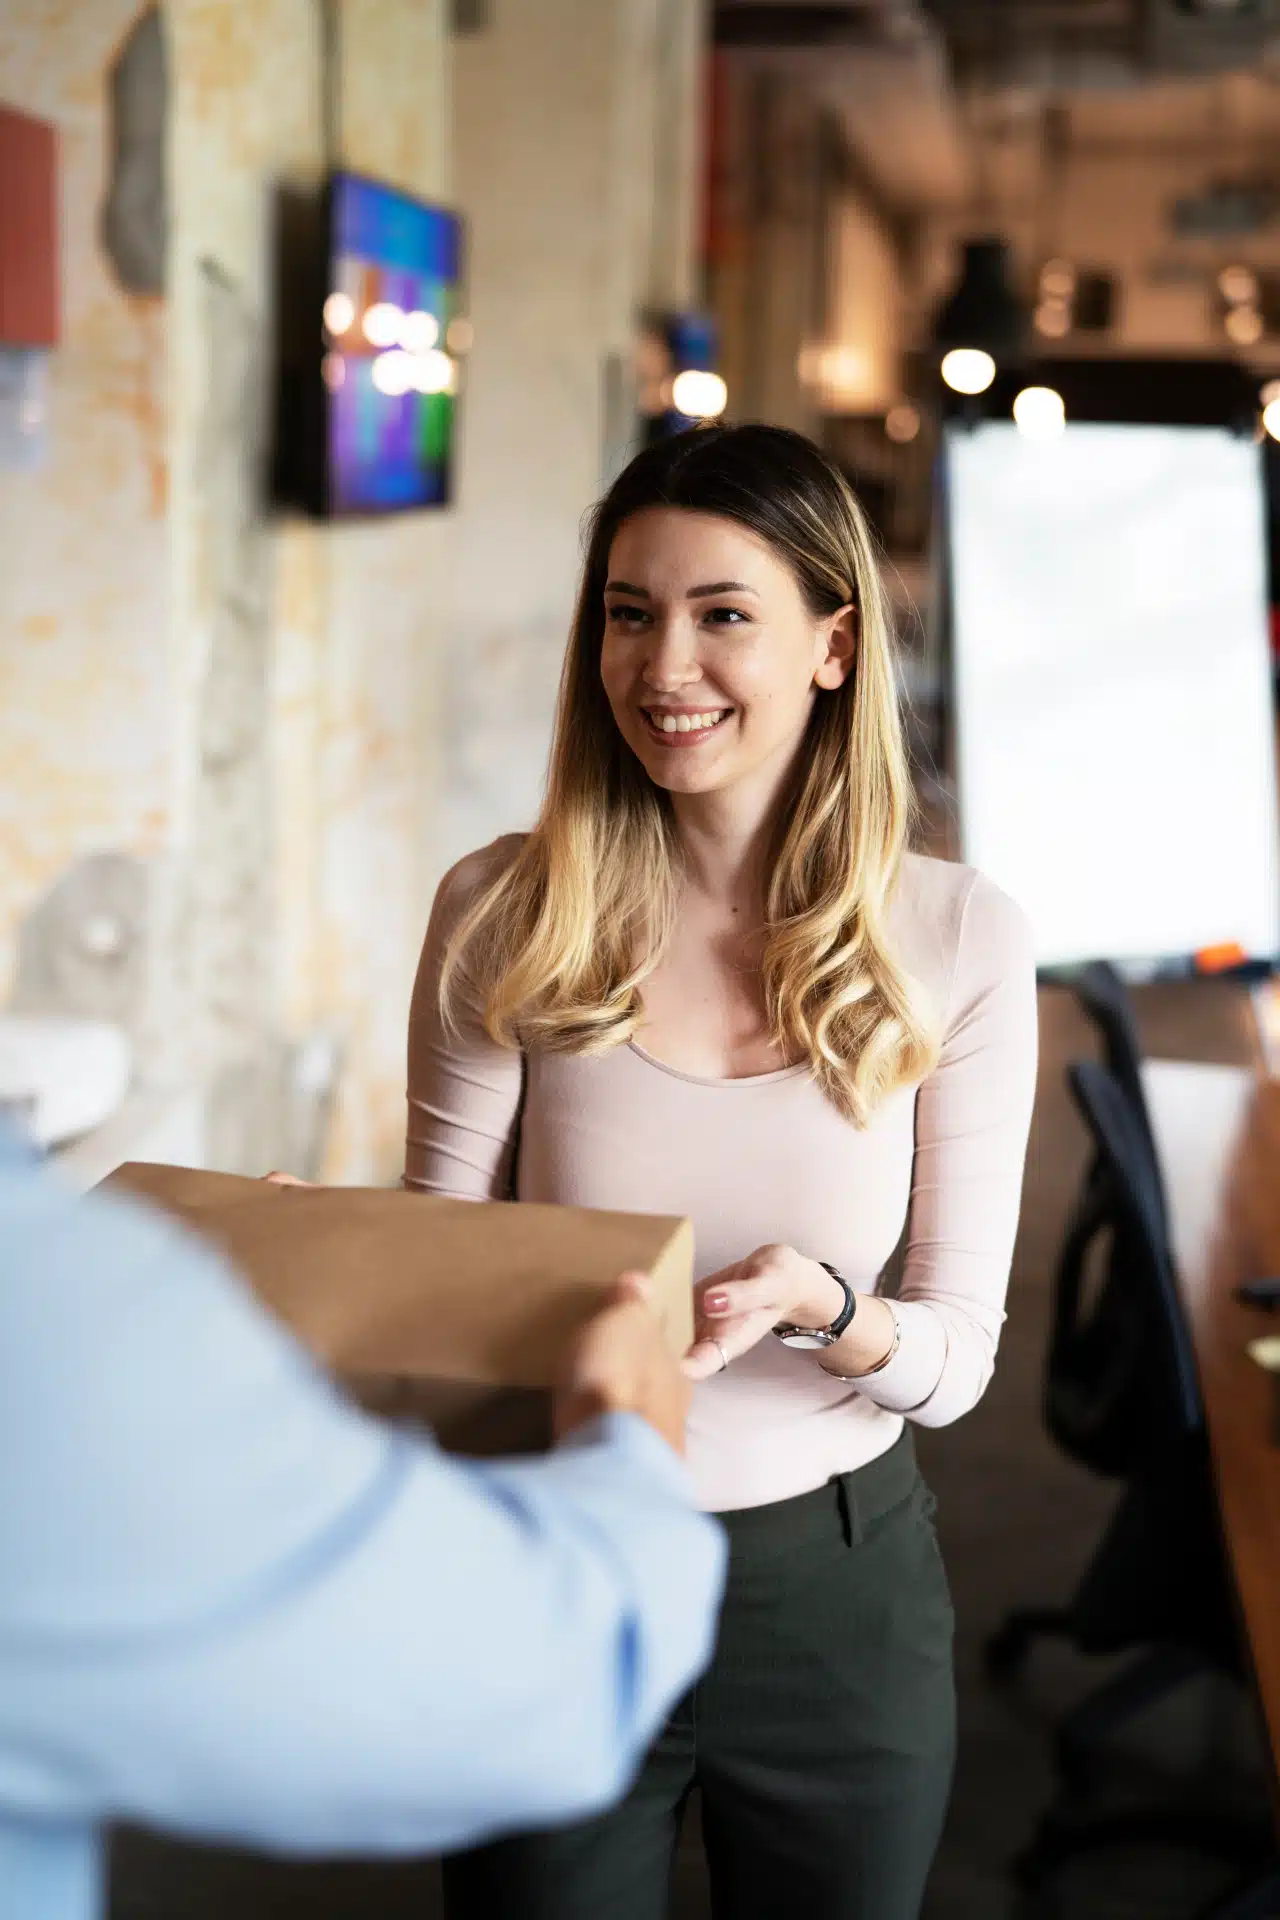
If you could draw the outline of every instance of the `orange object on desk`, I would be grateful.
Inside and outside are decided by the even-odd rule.
[[[1226,971],[1246,964],[1249,957],[1244,948],[1235,942],[1223,942],[1197,950],[1193,957],[1193,963],[1197,972],[1204,974],[1214,974]]]

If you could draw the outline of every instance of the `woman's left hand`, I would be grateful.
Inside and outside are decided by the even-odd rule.
[[[695,1289],[695,1339],[683,1363],[685,1373],[694,1380],[705,1380],[752,1348],[781,1322],[818,1327],[829,1326],[844,1306],[844,1293],[838,1283],[817,1263],[785,1245],[768,1245],[699,1282]]]

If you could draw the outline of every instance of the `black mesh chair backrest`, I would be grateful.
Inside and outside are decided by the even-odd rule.
[[[1157,1151],[1149,1117],[1141,1075],[1143,1055],[1132,1000],[1123,980],[1111,963],[1098,960],[1080,969],[1073,982],[1077,999],[1098,1030],[1102,1043],[1104,1064],[1129,1101],[1140,1126],[1142,1139],[1150,1163],[1153,1185],[1152,1196],[1159,1213],[1162,1233],[1167,1233],[1167,1211]]]
[[[1178,1295],[1164,1224],[1163,1205],[1147,1136],[1126,1091],[1109,1069],[1093,1061],[1070,1066],[1067,1084],[1092,1138],[1095,1155],[1080,1204],[1069,1228],[1058,1269],[1046,1381],[1045,1417],[1050,1431],[1063,1449],[1095,1471],[1116,1476],[1131,1474],[1149,1449],[1200,1429],[1202,1418],[1193,1351]],[[1087,1287],[1091,1251],[1098,1242],[1106,1243],[1106,1261],[1099,1286]]]

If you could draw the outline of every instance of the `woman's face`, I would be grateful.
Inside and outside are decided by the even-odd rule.
[[[851,609],[815,619],[789,566],[763,541],[733,520],[675,508],[652,508],[635,515],[618,529],[609,555],[601,674],[616,724],[654,782],[671,793],[715,793],[771,768],[784,775],[804,735],[816,690],[840,687],[853,664],[854,624]]]

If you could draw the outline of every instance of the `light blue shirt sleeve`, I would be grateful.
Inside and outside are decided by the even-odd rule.
[[[447,1850],[499,1830],[590,1814],[622,1792],[663,1716],[708,1660],[724,1570],[721,1530],[693,1508],[681,1463],[642,1422],[616,1416],[546,1459],[489,1465],[459,1462],[348,1407],[216,1257],[142,1209],[103,1197],[75,1200],[9,1140],[0,1139],[0,1825],[54,1833],[112,1815],[283,1851]]]

